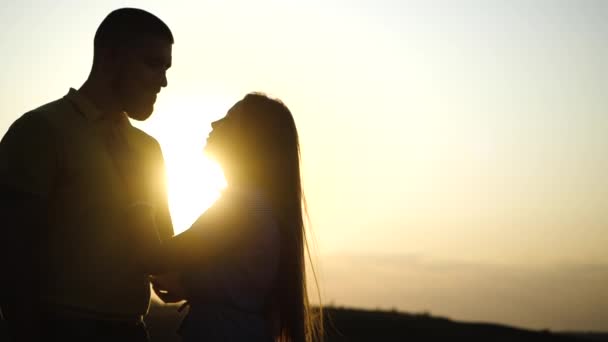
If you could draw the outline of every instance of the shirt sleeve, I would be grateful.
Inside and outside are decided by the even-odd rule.
[[[173,236],[173,228],[168,201],[167,183],[164,159],[160,146],[156,140],[152,140],[152,144],[148,144],[144,174],[147,176],[139,178],[145,178],[144,188],[148,191],[146,196],[147,200],[141,203],[144,207],[149,205],[154,210],[152,216],[147,217],[143,216],[145,221],[132,221],[131,226],[136,227],[145,227],[145,231],[140,231],[135,239],[142,247],[142,252],[140,260],[145,272],[151,274],[158,274],[170,270],[165,259],[163,251],[165,242],[169,241]],[[136,208],[138,203],[137,202],[131,205],[130,213],[137,214]],[[154,234],[150,235],[151,230]],[[145,213],[145,210],[140,213]]]
[[[51,128],[44,118],[32,112],[21,117],[12,124],[0,143],[0,183],[3,189],[7,189],[14,192],[37,196],[44,199],[48,197],[53,190],[55,178],[57,173],[57,144]]]
[[[162,241],[166,241],[172,237],[174,233],[168,201],[167,176],[165,163],[161,148],[159,144],[155,142],[156,149],[155,156],[155,163],[157,183],[156,200],[157,204],[156,217],[156,222],[159,236]]]

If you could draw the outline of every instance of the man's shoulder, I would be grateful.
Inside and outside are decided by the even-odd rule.
[[[16,121],[23,122],[35,122],[42,123],[51,124],[56,121],[61,121],[64,116],[73,110],[68,102],[65,98],[62,98],[46,103],[21,115]]]
[[[73,108],[69,102],[64,96],[60,98],[44,104],[40,106],[25,113],[24,115],[44,116],[55,115],[69,111],[71,112],[75,110]]]
[[[34,109],[28,111],[18,117],[9,128],[9,131],[27,131],[45,129],[52,129],[52,120],[56,115],[56,113],[63,111],[65,104],[62,98],[40,106]]]

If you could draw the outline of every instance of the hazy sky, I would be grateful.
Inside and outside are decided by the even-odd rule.
[[[200,153],[211,123],[248,91],[262,91],[282,99],[293,111],[301,136],[305,188],[316,238],[324,300],[335,304],[423,311],[458,319],[506,323],[535,328],[608,330],[608,95],[608,2],[600,1],[206,1],[5,1],[0,16],[0,53],[3,69],[0,79],[0,135],[21,113],[62,96],[84,82],[90,68],[94,30],[110,10],[125,6],[141,7],[158,15],[171,27],[176,39],[168,87],[161,92],[153,118],[139,126],[160,139],[168,163],[175,228],[182,231],[207,205],[217,190],[219,177]]]

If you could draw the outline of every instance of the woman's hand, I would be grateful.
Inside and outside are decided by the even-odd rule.
[[[181,282],[181,278],[179,273],[166,273],[168,274],[156,275],[158,276],[151,275],[150,278],[152,285],[153,289],[155,292],[163,302],[168,303],[176,303],[181,301],[186,300],[186,293],[183,287]]]

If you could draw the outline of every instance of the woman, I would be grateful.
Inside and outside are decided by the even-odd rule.
[[[224,118],[212,124],[213,129],[208,138],[205,151],[222,166],[227,183],[227,187],[218,201],[199,218],[190,229],[165,243],[149,265],[155,274],[178,270],[177,274],[166,274],[153,277],[153,284],[164,300],[171,301],[186,299],[191,307],[180,328],[183,341],[312,341],[316,332],[307,297],[305,271],[305,252],[307,248],[303,219],[303,198],[301,185],[298,135],[294,120],[288,108],[281,102],[257,93],[250,93],[232,107]]]

